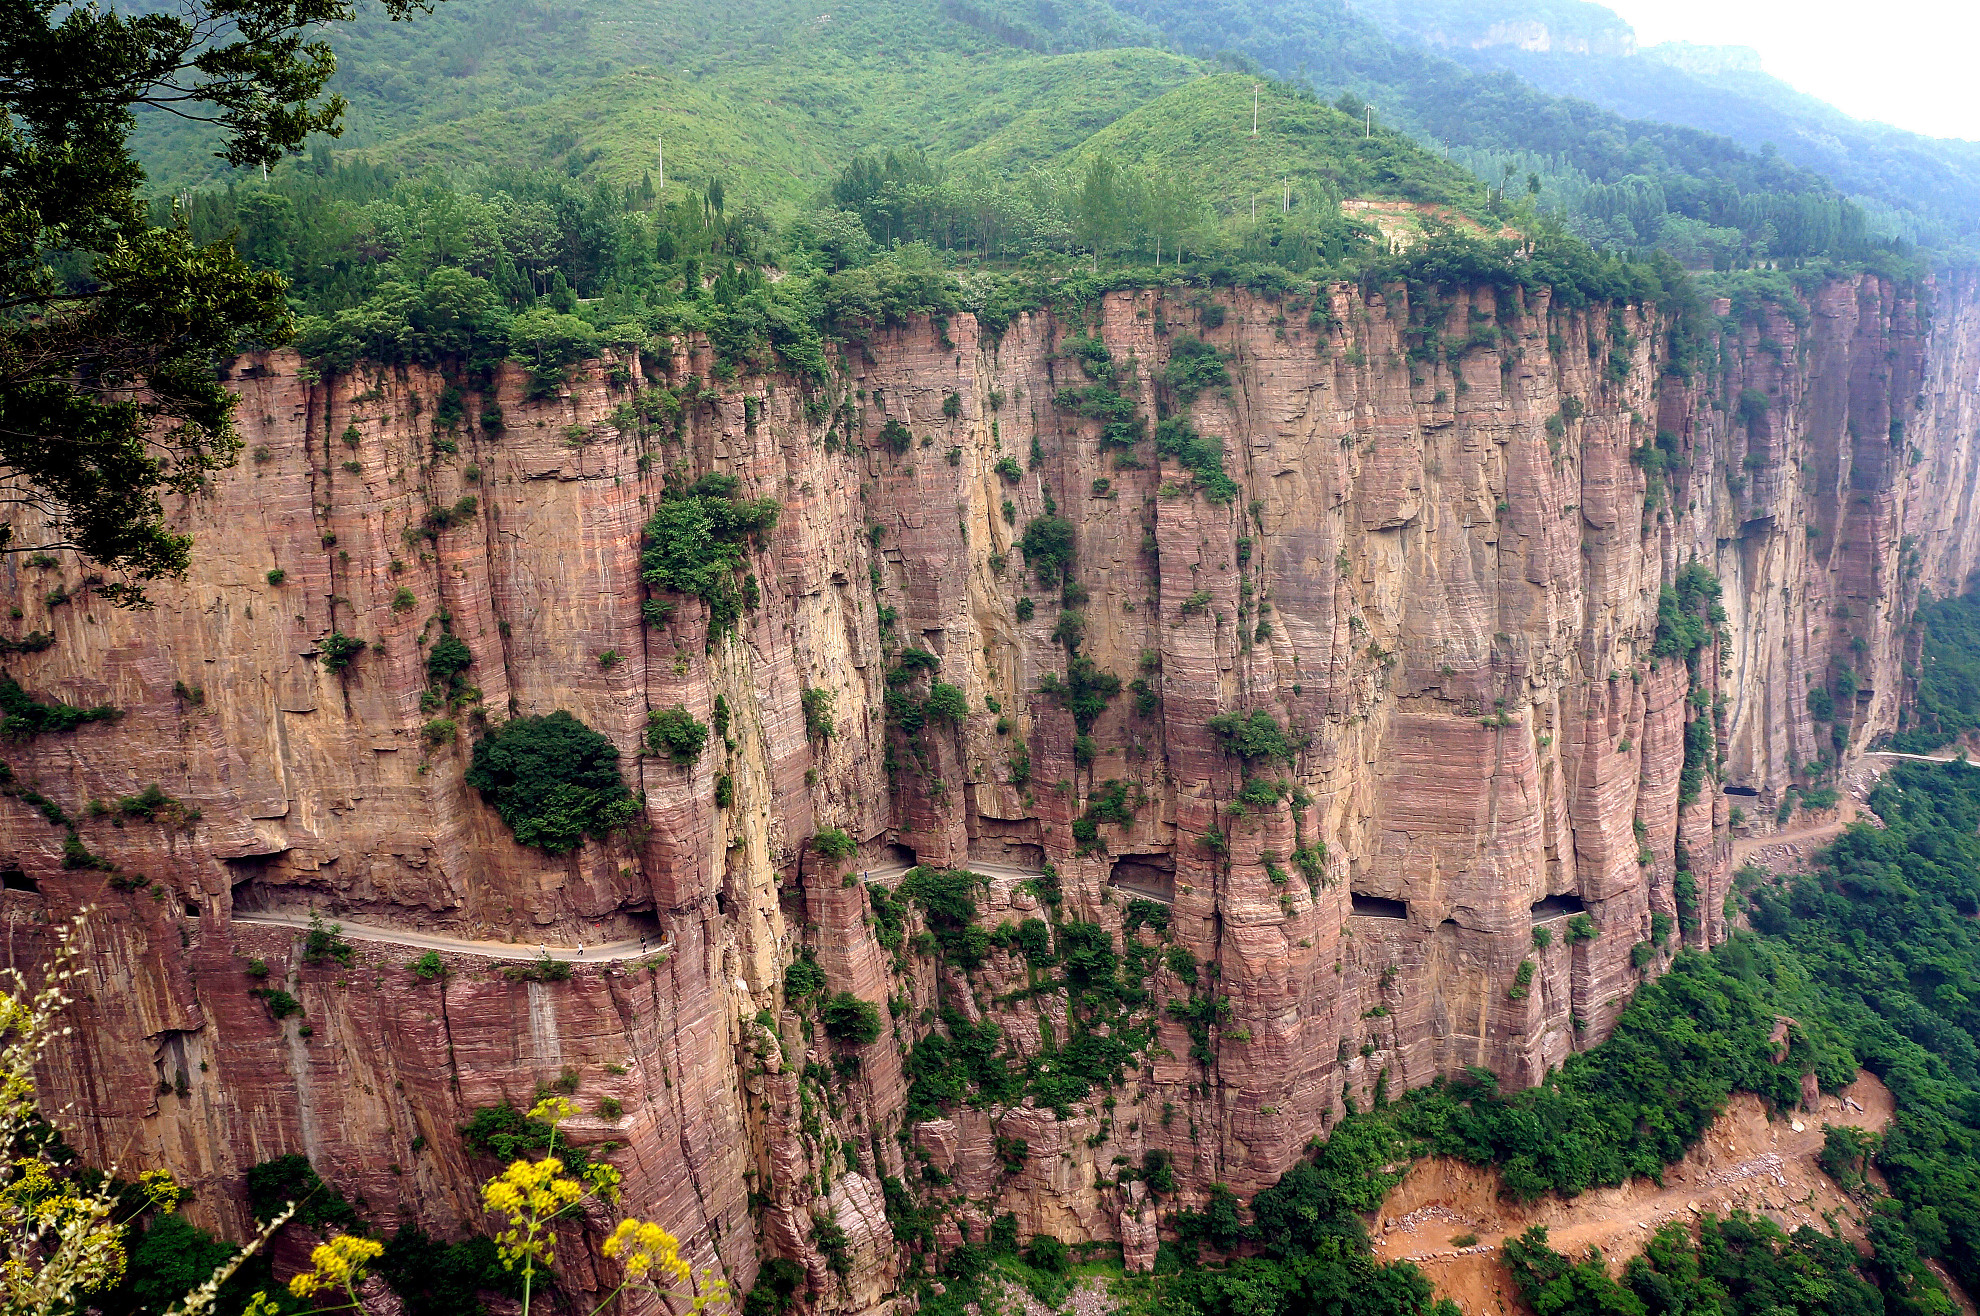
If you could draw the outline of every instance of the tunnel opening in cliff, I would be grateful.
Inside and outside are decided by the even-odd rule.
[[[1174,860],[1172,856],[1161,854],[1130,854],[1120,856],[1113,865],[1109,878],[1110,885],[1133,895],[1172,904],[1175,893]]]
[[[40,888],[36,880],[26,875],[21,869],[11,867],[0,871],[0,889],[39,893]]]
[[[1358,916],[1401,920],[1408,918],[1408,906],[1406,901],[1351,892],[1351,914]]]
[[[969,857],[973,862],[1001,864],[1031,872],[1041,871],[1047,856],[1036,818],[1006,819],[985,816],[979,813],[971,817],[969,824]]]
[[[229,859],[224,861],[229,870],[230,906],[234,913],[262,912],[264,901],[257,880],[265,874],[266,864],[257,857],[253,859]]]
[[[1586,912],[1585,902],[1578,896],[1570,892],[1548,896],[1531,906],[1531,919],[1536,923],[1557,917]]]
[[[1759,796],[1759,791],[1753,787],[1741,785],[1726,785],[1722,792],[1727,795],[1748,798],[1753,798]]]

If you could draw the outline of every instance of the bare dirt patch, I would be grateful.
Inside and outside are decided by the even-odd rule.
[[[1546,1225],[1554,1249],[1577,1257],[1598,1246],[1614,1270],[1640,1251],[1653,1231],[1671,1219],[1692,1222],[1707,1212],[1723,1215],[1740,1208],[1772,1219],[1789,1231],[1806,1224],[1825,1230],[1824,1214],[1834,1212],[1847,1238],[1861,1243],[1858,1208],[1817,1165],[1825,1123],[1882,1130],[1894,1111],[1889,1091],[1873,1076],[1860,1071],[1856,1080],[1836,1095],[1822,1095],[1815,1110],[1785,1113],[1770,1121],[1759,1098],[1740,1093],[1685,1160],[1667,1169],[1662,1187],[1649,1179],[1587,1192],[1570,1201],[1551,1197],[1528,1205],[1500,1199],[1497,1173],[1443,1157],[1416,1164],[1385,1202],[1374,1230],[1375,1255],[1383,1261],[1410,1260],[1420,1265],[1441,1294],[1475,1316],[1522,1311],[1511,1276],[1499,1259],[1500,1244],[1534,1224]],[[1460,1249],[1451,1239],[1475,1234],[1478,1242]]]

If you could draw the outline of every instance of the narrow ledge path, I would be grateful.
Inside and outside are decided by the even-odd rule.
[[[673,936],[578,946],[479,941],[405,929],[383,927],[324,917],[325,926],[336,925],[339,935],[347,940],[396,945],[512,961],[561,960],[583,963],[605,963],[640,959],[673,951]],[[261,912],[234,914],[232,923],[309,930],[312,925],[310,915]],[[877,882],[892,889],[913,867],[899,864],[855,870],[862,882]],[[969,863],[966,869],[986,875],[1026,879],[1040,877],[1041,873],[1000,864]]]
[[[576,947],[468,940],[429,933],[326,919],[323,925],[337,927],[337,935],[347,940],[390,944],[505,960],[534,961],[546,958],[583,963],[603,963],[645,958],[674,950],[673,936]],[[235,914],[232,923],[309,930],[312,924],[309,916],[273,913]]]
[[[989,877],[1017,878],[1023,880],[1042,878],[1043,872],[1003,864],[967,861],[953,866],[959,871],[966,871]],[[890,891],[916,866],[897,864],[852,870],[862,883],[877,883]],[[1159,904],[1174,905],[1173,895],[1124,882],[1110,880],[1108,885],[1111,890],[1118,891],[1133,899],[1145,899]]]

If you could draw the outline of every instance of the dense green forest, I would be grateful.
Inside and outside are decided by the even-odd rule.
[[[971,312],[993,334],[1022,309],[1077,304],[1106,287],[1245,285],[1266,293],[1307,295],[1328,280],[1553,287],[1562,304],[1658,302],[1681,314],[1699,299],[1671,258],[1603,256],[1521,202],[1504,202],[1398,133],[1372,129],[1302,90],[1225,74],[1198,77],[1091,138],[1062,173],[1038,169],[1016,178],[948,170],[915,151],[855,155],[801,206],[775,211],[712,179],[661,184],[650,174],[620,186],[555,168],[485,168],[450,178],[317,154],[259,181],[154,202],[157,223],[186,223],[197,241],[231,239],[249,261],[287,276],[304,354],[330,368],[419,362],[479,375],[507,356],[527,364],[539,389],[553,388],[571,364],[609,346],[631,351],[687,329],[708,335],[723,373],[780,366],[813,379],[825,376],[829,342],[857,340],[913,316]],[[1349,194],[1442,204],[1447,219],[1402,253],[1339,207]],[[1282,172],[1272,202],[1256,213],[1222,204],[1271,162],[1245,129],[1254,89],[1279,128],[1277,151],[1300,167]],[[1517,241],[1479,228],[1504,213],[1525,230]],[[1175,160],[1201,162],[1186,173],[1164,167]]]
[[[1586,103],[1548,95],[1502,73],[1474,73],[1392,37],[1334,0],[1287,12],[1249,0],[1183,5],[1170,1],[874,0],[821,15],[783,0],[727,10],[656,0],[602,14],[530,0],[450,0],[411,25],[365,16],[334,31],[353,127],[333,158],[460,190],[487,190],[486,169],[547,170],[612,189],[720,184],[733,207],[754,207],[779,224],[815,207],[853,155],[895,156],[924,162],[941,197],[944,227],[969,234],[966,250],[1005,260],[1032,252],[1104,249],[1117,233],[1081,231],[1067,213],[1094,160],[1105,158],[1149,185],[1138,251],[1171,256],[1188,225],[1253,219],[1300,244],[1327,249],[1343,196],[1438,202],[1478,218],[1529,202],[1599,247],[1666,249],[1689,267],[1727,269],[1763,260],[1888,259],[1894,248],[1835,187],[1816,174],[1703,132],[1629,120]],[[220,180],[200,126],[147,115],[138,140],[158,187],[175,192]],[[304,169],[330,171],[333,151],[322,141]],[[1266,70],[1254,135],[1251,90]]]
[[[1923,632],[1918,666],[1905,672],[1913,697],[1911,704],[1899,710],[1899,729],[1891,740],[1891,747],[1901,752],[1928,753],[1954,741],[1964,733],[1980,727],[1980,598],[1971,595],[1941,600],[1921,599],[1915,623]]]

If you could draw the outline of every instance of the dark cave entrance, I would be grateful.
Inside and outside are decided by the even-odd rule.
[[[1175,893],[1174,858],[1165,854],[1129,854],[1118,857],[1111,868],[1109,885],[1133,895],[1166,903],[1173,903]]]
[[[1402,920],[1408,918],[1408,906],[1406,901],[1351,892],[1351,913],[1356,916]]]
[[[1552,918],[1585,912],[1585,904],[1579,896],[1571,893],[1563,893],[1549,896],[1531,906],[1531,919],[1536,923]]]

